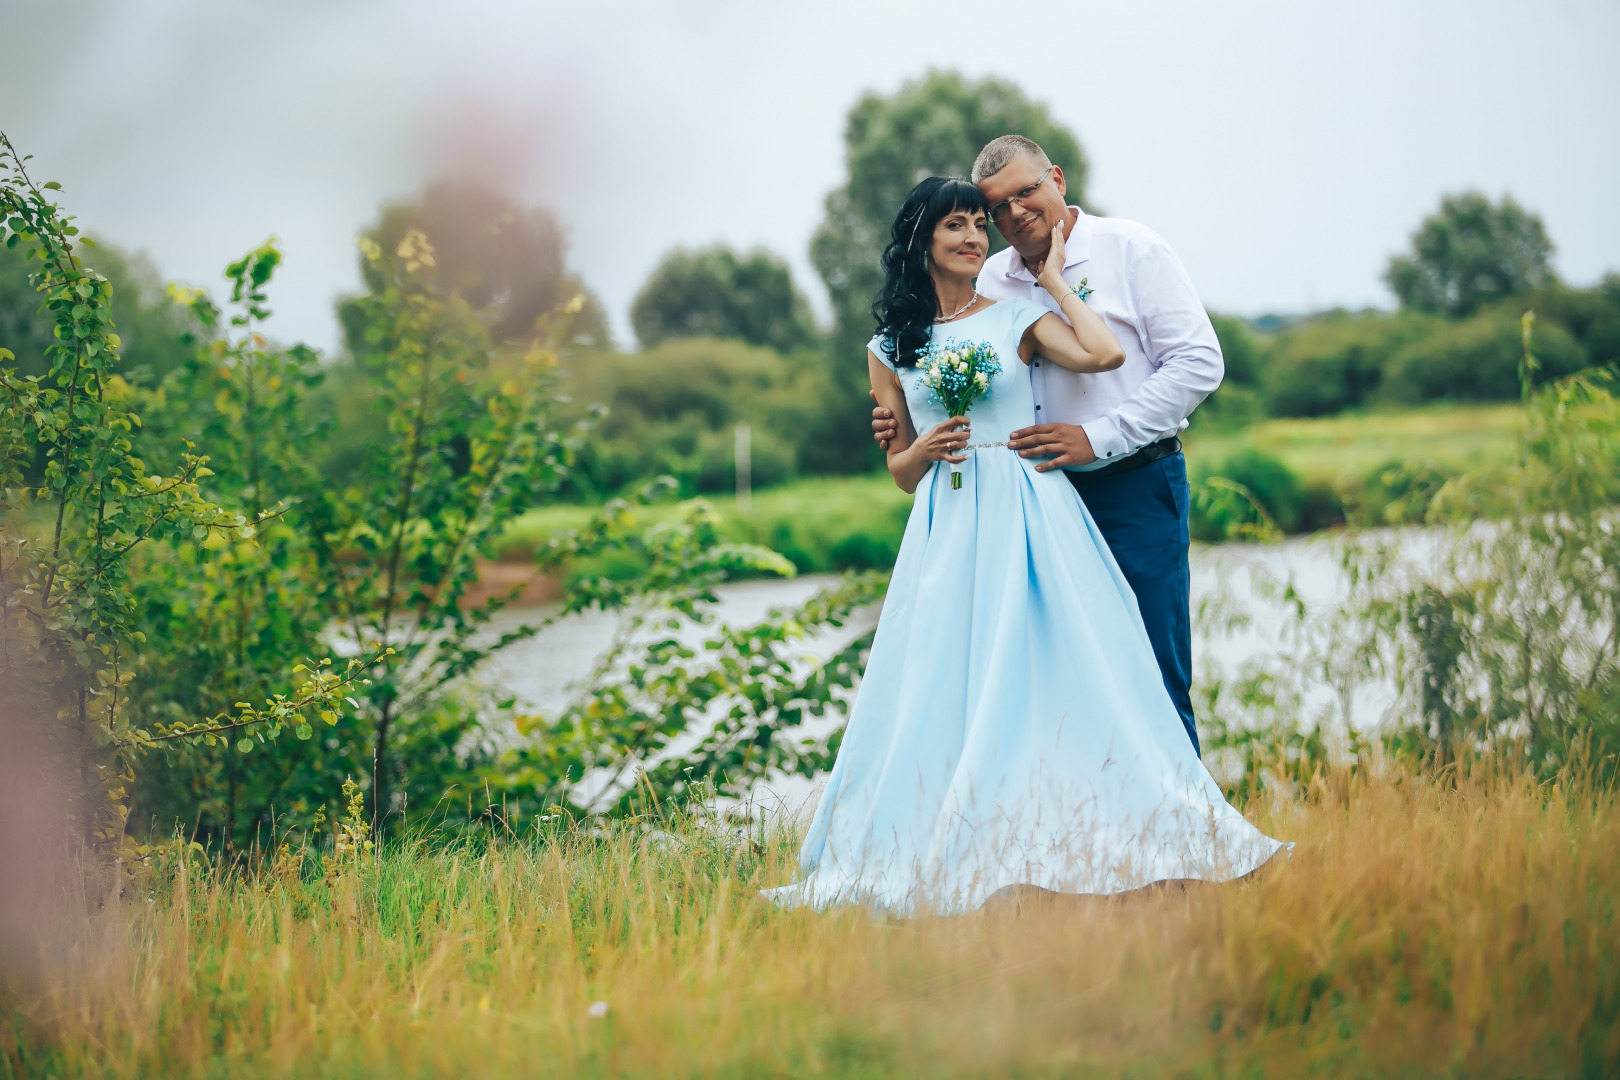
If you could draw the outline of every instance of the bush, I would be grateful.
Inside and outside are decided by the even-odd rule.
[[[1243,447],[1223,459],[1194,463],[1191,478],[1196,487],[1216,476],[1240,485],[1269,516],[1280,530],[1286,533],[1298,532],[1306,503],[1305,488],[1299,478],[1277,457],[1256,448]],[[1226,539],[1233,535],[1228,511],[1202,500],[1196,500],[1191,523],[1192,534],[1200,540],[1215,541]]]
[[[1399,348],[1426,335],[1439,319],[1409,312],[1392,316],[1378,312],[1349,313],[1338,310],[1288,329],[1272,338],[1261,382],[1272,414],[1284,416],[1325,416],[1362,404],[1381,387],[1386,359]]]
[[[1519,368],[1522,351],[1519,321],[1523,305],[1502,305],[1457,322],[1437,322],[1426,333],[1396,348],[1386,359],[1382,383],[1376,395],[1380,402],[1408,404],[1434,400],[1512,400],[1520,394]],[[1565,328],[1550,320],[1538,326],[1536,334],[1537,350],[1544,377],[1557,378],[1587,367],[1587,353]]]
[[[1388,526],[1423,523],[1430,504],[1451,475],[1432,463],[1416,463],[1395,459],[1378,466],[1356,481],[1340,485],[1338,495],[1342,503],[1345,521],[1358,526]]]
[[[1545,353],[1547,349],[1546,336],[1552,324],[1558,324],[1583,347],[1592,365],[1614,365],[1620,361],[1620,274],[1611,273],[1594,289],[1575,289],[1556,283],[1531,295],[1528,305],[1512,305],[1507,309],[1516,315],[1525,307],[1537,312],[1539,321],[1536,335],[1538,352]]]
[[[798,474],[800,449],[825,400],[823,368],[807,353],[784,354],[732,340],[678,339],[635,354],[594,352],[575,361],[561,384],[578,416],[598,403],[607,407],[607,416],[583,444],[566,493],[582,500],[617,494],[628,485],[654,474],[674,475],[687,493],[730,490],[735,484],[734,427],[741,420],[751,424],[752,481],[761,488],[782,482]]]

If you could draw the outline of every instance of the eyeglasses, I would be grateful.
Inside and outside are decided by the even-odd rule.
[[[1011,204],[1015,202],[1019,203],[1021,207],[1029,200],[1047,179],[1056,166],[1049,166],[1034,183],[1020,190],[1008,198],[990,207],[989,214],[992,220],[1000,219],[1009,212]]]

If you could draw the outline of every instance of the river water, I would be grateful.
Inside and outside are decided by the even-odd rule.
[[[1194,622],[1195,694],[1218,682],[1228,684],[1255,671],[1285,669],[1297,676],[1293,696],[1282,705],[1303,722],[1364,728],[1378,724],[1396,700],[1395,688],[1385,680],[1371,679],[1347,688],[1312,679],[1306,671],[1316,654],[1333,647],[1335,628],[1321,617],[1344,599],[1349,585],[1340,565],[1342,540],[1331,534],[1267,545],[1195,545],[1191,557]],[[482,676],[497,689],[517,697],[525,709],[553,715],[564,707],[616,633],[618,617],[594,613],[567,617],[493,656]],[[735,624],[756,622],[772,608],[794,606],[837,579],[834,575],[808,575],[795,578],[741,582],[721,588],[718,619]],[[871,628],[879,612],[875,606],[842,630],[805,641],[802,654],[807,661],[828,657],[850,638]],[[799,806],[811,797],[815,784],[791,779],[755,794],[761,798]],[[555,614],[555,606],[504,611],[492,629],[498,632]]]

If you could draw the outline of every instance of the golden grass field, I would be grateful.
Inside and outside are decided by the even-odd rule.
[[[634,825],[447,844],[428,837],[344,862],[325,878],[315,862],[225,873],[195,855],[147,878],[46,968],[43,996],[18,1006],[0,1032],[0,1073],[9,1076],[136,1077],[1612,1077],[1620,1067],[1620,821],[1613,794],[1578,783],[1544,785],[1482,768],[1462,777],[1340,770],[1315,777],[1294,796],[1247,809],[1262,829],[1299,844],[1291,860],[1244,883],[904,922],[878,920],[858,909],[823,915],[772,910],[754,892],[791,876],[789,836],[747,838],[665,821],[666,837],[649,841]]]

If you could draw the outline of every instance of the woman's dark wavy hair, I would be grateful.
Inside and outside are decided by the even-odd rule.
[[[927,263],[934,230],[939,221],[954,211],[988,212],[986,200],[977,187],[963,178],[931,176],[918,183],[904,200],[891,228],[891,241],[880,258],[886,278],[871,307],[885,354],[898,366],[915,366],[920,351],[927,345],[939,303]]]

